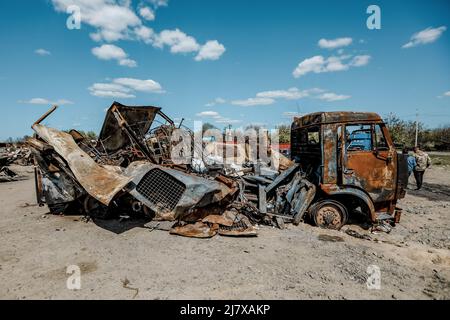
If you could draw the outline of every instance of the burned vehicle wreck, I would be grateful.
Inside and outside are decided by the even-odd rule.
[[[400,158],[396,153],[386,129],[379,118],[373,119],[363,114],[346,115],[351,122],[330,113],[315,114],[296,119],[292,126],[291,139],[292,161],[273,149],[268,141],[267,158],[250,157],[251,149],[256,144],[249,141],[212,144],[213,148],[202,150],[196,158],[189,158],[184,162],[173,161],[173,155],[179,142],[178,126],[157,107],[149,106],[133,107],[114,102],[108,110],[98,139],[92,142],[75,130],[64,132],[40,124],[57,108],[51,109],[32,125],[36,135],[26,141],[34,156],[36,194],[39,205],[47,205],[51,213],[59,214],[77,213],[103,219],[127,212],[148,217],[155,220],[173,221],[172,234],[203,238],[216,235],[245,236],[256,236],[256,224],[269,224],[283,228],[285,222],[297,224],[303,221],[310,221],[320,227],[338,229],[346,223],[349,214],[356,209],[366,212],[371,223],[386,219],[398,222],[399,214],[395,206],[396,200],[404,195],[400,181]],[[349,136],[362,138],[360,134],[348,135],[345,123],[361,123],[371,129],[359,126],[365,140],[371,139],[370,152],[374,158],[384,161],[386,166],[367,160],[367,155],[351,161],[350,149],[365,147],[355,139],[351,142]],[[221,150],[231,147],[235,157],[238,148],[245,155],[238,165],[217,159],[211,150]],[[377,124],[382,129],[386,150],[379,143],[372,149],[372,139],[377,139]],[[359,161],[365,166],[373,166],[372,175],[365,179],[364,173],[356,170]],[[184,134],[193,139],[195,133],[185,127]],[[349,163],[353,165],[355,176],[349,175]],[[188,138],[188,149],[198,148]],[[258,149],[262,149],[263,140],[258,140]]]
[[[147,133],[156,115],[160,113],[160,109],[155,107],[128,107],[114,103],[107,113],[105,122],[96,145],[89,146],[82,136],[73,130],[68,133],[43,126],[39,123],[55,109],[50,110],[47,114],[32,126],[39,138],[30,138],[27,143],[32,146],[35,158],[38,165],[36,179],[38,203],[46,203],[53,212],[62,212],[84,196],[83,205],[87,213],[99,213],[104,209],[103,217],[107,214],[107,208],[120,198],[123,192],[128,193],[147,205],[147,207],[167,216],[172,215],[174,220],[186,212],[186,208],[201,207],[223,199],[230,191],[227,186],[216,181],[204,179],[161,165],[167,159],[168,151],[158,152],[146,146],[143,133]],[[158,151],[169,148],[162,143],[170,142],[170,136],[160,137],[149,137],[150,142],[157,138]],[[164,127],[172,127],[174,122],[169,121],[169,125],[163,123]],[[139,206],[132,203],[131,207],[137,209]]]
[[[335,228],[344,225],[347,221],[350,214],[357,210],[373,223],[385,220],[392,220],[394,224],[400,221],[401,209],[396,206],[398,200],[404,197],[408,180],[406,156],[397,153],[388,129],[378,114],[365,112],[318,112],[294,119],[291,129],[291,149],[292,157],[300,164],[308,179],[317,186],[317,190],[315,203],[309,208],[309,212],[316,225]]]
[[[29,138],[27,142],[33,153],[35,164],[35,182],[38,205],[47,205],[51,213],[80,212],[96,218],[107,218],[124,210],[146,215],[159,220],[197,221],[206,217],[212,212],[224,212],[227,204],[231,203],[238,191],[237,183],[218,174],[214,177],[205,178],[199,175],[189,174],[185,167],[178,167],[169,162],[170,150],[170,132],[175,129],[174,123],[156,107],[128,107],[115,102],[108,111],[99,139],[94,143],[85,139],[81,134],[74,130],[65,132],[43,126],[41,122],[54,111],[55,106],[32,125],[37,137]],[[150,129],[156,115],[161,116],[164,122],[155,128]],[[252,226],[240,223],[237,229],[244,231]],[[242,218],[236,215],[233,220],[240,222]],[[232,220],[228,227],[234,225]]]

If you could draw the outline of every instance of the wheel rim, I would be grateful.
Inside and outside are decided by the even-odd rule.
[[[317,225],[321,227],[335,229],[339,228],[342,225],[343,219],[341,210],[336,206],[332,205],[324,205],[318,209],[315,216],[316,222]]]
[[[107,207],[92,197],[89,196],[85,198],[84,205],[85,212],[92,217],[101,218],[105,218],[108,214],[108,207]]]

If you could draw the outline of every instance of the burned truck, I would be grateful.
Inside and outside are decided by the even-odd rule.
[[[295,119],[291,133],[291,160],[269,147],[268,157],[254,159],[249,156],[251,143],[246,139],[243,146],[232,144],[232,149],[239,148],[245,153],[243,164],[230,164],[226,161],[210,164],[211,155],[200,152],[200,158],[189,158],[185,163],[174,163],[172,155],[182,136],[176,132],[180,129],[158,106],[126,106],[115,101],[108,110],[98,140],[91,141],[75,130],[66,132],[47,127],[41,124],[57,107],[51,109],[32,125],[36,135],[26,141],[33,152],[37,201],[41,205],[47,205],[52,213],[80,213],[95,218],[109,218],[125,211],[155,219],[176,222],[171,232],[175,234],[198,237],[209,237],[215,234],[252,236],[256,234],[255,224],[267,224],[283,227],[285,222],[296,224],[308,220],[320,227],[338,229],[346,223],[349,215],[359,211],[376,224],[383,220],[399,221],[400,211],[396,206],[396,200],[404,196],[406,162],[396,152],[386,127],[377,115],[366,113],[318,113]],[[227,144],[216,144],[211,150],[225,148]],[[195,134],[185,127],[184,133],[189,137]],[[188,148],[193,149],[199,147],[189,143]]]
[[[367,216],[373,224],[380,220],[391,219],[399,223],[401,213],[401,209],[396,206],[397,200],[404,197],[408,179],[406,157],[397,153],[389,132],[379,115],[365,112],[318,112],[294,119],[291,128],[291,155],[306,174],[307,179],[313,183],[317,188],[314,202],[309,206],[308,213],[318,227],[338,228],[346,223],[350,214],[357,210]]]

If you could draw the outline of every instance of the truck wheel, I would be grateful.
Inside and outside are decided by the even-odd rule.
[[[310,210],[310,213],[316,225],[322,228],[332,229],[339,230],[342,226],[346,224],[348,217],[348,213],[345,207],[340,203],[334,200],[322,200],[312,206]]]
[[[109,218],[110,214],[109,208],[101,203],[97,200],[91,196],[87,195],[84,200],[83,206],[84,208],[85,213],[93,218],[105,219]]]

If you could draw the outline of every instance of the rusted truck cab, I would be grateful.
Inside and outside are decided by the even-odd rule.
[[[293,119],[291,130],[291,158],[300,164],[308,179],[317,186],[316,198],[308,211],[316,224],[323,227],[332,228],[339,228],[346,223],[349,215],[356,211],[364,214],[373,222],[386,219],[399,222],[401,210],[396,207],[397,200],[404,197],[408,178],[406,157],[397,153],[387,127],[379,115],[375,113],[359,112],[317,112]]]

